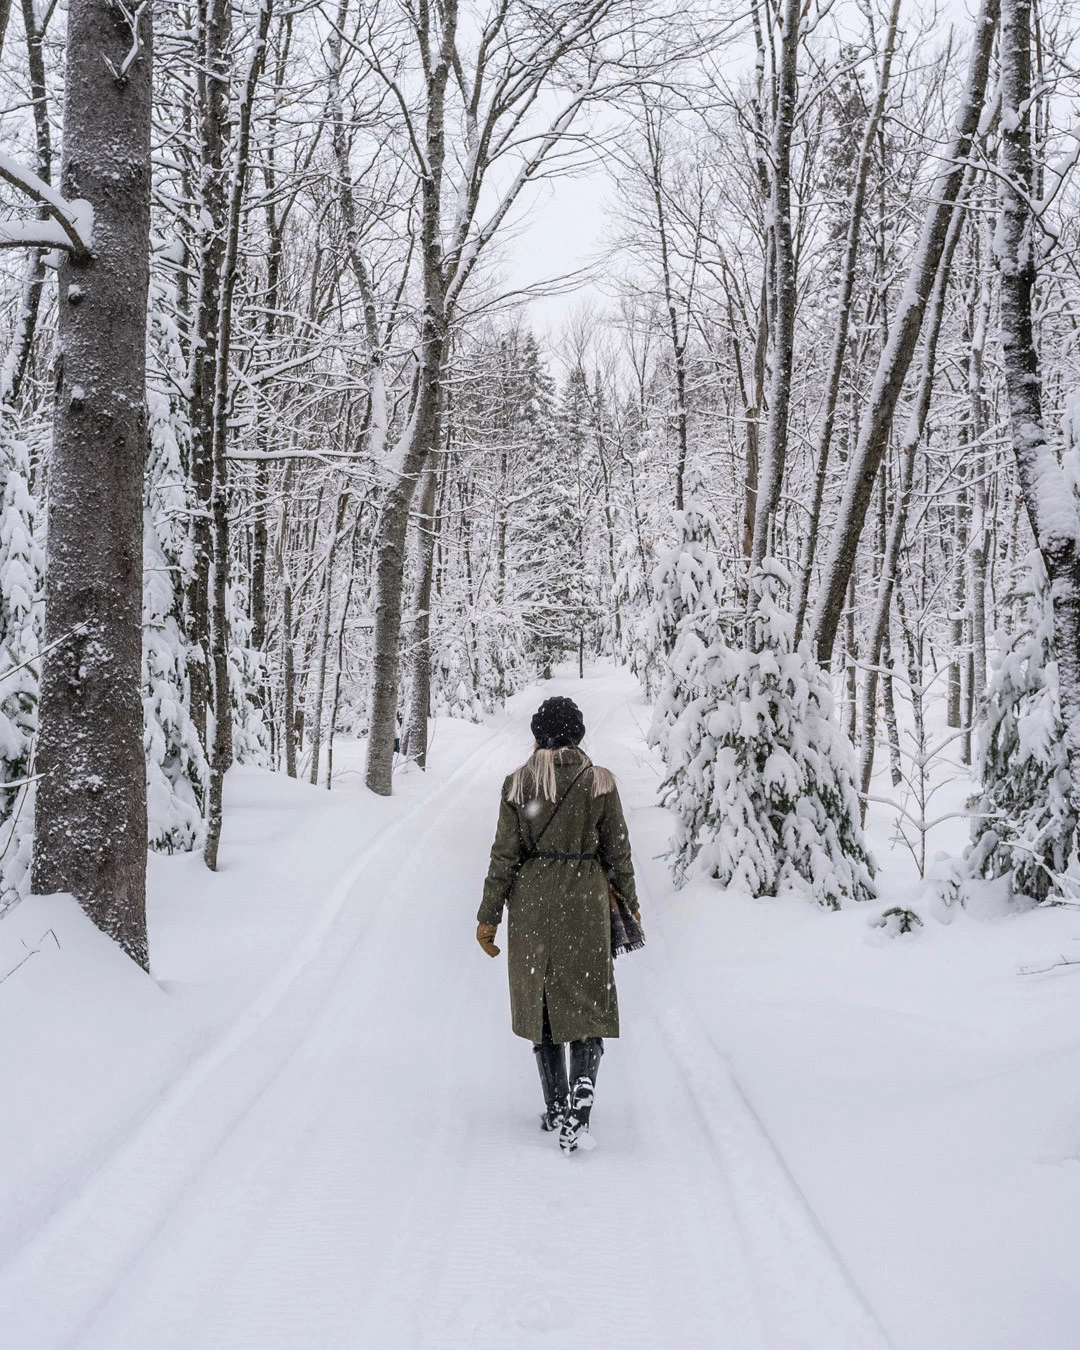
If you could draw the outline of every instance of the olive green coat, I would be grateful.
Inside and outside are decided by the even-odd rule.
[[[524,857],[554,814],[555,805],[545,800],[526,801],[521,807],[509,802],[510,777],[503,786],[497,830],[477,922],[498,925],[505,905],[508,911],[507,952],[513,1032],[535,1043],[542,1041],[544,995],[555,1042],[619,1035],[619,1017],[610,946],[609,877],[635,910],[637,904],[629,838],[617,790],[594,797],[591,769],[586,769],[540,841],[539,848],[546,852],[599,855],[587,861]],[[560,801],[582,767],[579,756],[571,750],[556,769]]]

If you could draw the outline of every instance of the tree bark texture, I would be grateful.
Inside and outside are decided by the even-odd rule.
[[[433,459],[425,469],[417,522],[418,545],[417,549],[418,579],[415,600],[415,619],[410,657],[411,675],[411,704],[408,725],[409,757],[422,769],[426,768],[431,697],[431,668],[430,617],[435,536],[435,506],[439,475]]]
[[[191,479],[196,508],[192,520],[193,566],[187,601],[188,634],[192,652],[190,660],[191,718],[207,750],[207,713],[210,695],[210,594],[213,541],[212,527],[214,408],[221,314],[220,306],[227,206],[225,173],[230,75],[231,8],[227,0],[199,0],[200,63],[198,69],[198,106],[201,147],[199,194],[201,240],[198,297],[193,326],[190,379]]]
[[[216,356],[212,428],[212,489],[211,504],[213,553],[211,607],[211,644],[214,708],[214,736],[210,767],[207,824],[204,859],[209,870],[216,870],[222,822],[224,776],[232,763],[232,706],[229,682],[229,650],[228,589],[230,562],[228,439],[229,364],[242,206],[247,177],[252,113],[257,86],[264,66],[272,0],[260,0],[255,37],[239,109],[235,151],[230,182],[225,249],[222,261],[219,338]]]
[[[88,258],[66,260],[60,267],[57,376],[48,511],[45,641],[41,693],[33,888],[38,892],[70,891],[96,923],[144,968],[148,967],[145,903],[147,816],[142,703],[142,495],[146,444],[145,351],[149,267],[152,34],[149,8],[135,20],[141,50],[123,78],[115,77],[105,59],[119,72],[133,45],[132,25],[121,12],[95,0],[69,0],[61,188],[67,199],[86,198],[95,211],[93,246]]]
[[[772,365],[765,439],[761,461],[761,479],[756,497],[751,569],[758,568],[769,549],[770,530],[779,500],[785,466],[794,351],[796,303],[796,281],[791,216],[791,151],[797,92],[800,0],[785,0],[777,103],[771,157],[770,225],[773,242],[773,307],[776,318],[773,332]]]
[[[965,90],[951,141],[943,156],[942,168],[933,181],[916,252],[885,346],[880,356],[857,447],[849,464],[845,489],[831,543],[814,626],[818,661],[829,666],[862,531],[881,459],[887,445],[895,410],[916,348],[926,308],[966,172],[968,161],[984,101],[998,10],[998,0],[984,0],[975,30]]]
[[[1046,433],[1041,402],[1041,380],[1033,327],[1033,304],[1037,278],[1032,200],[1034,180],[1031,134],[1032,69],[1031,44],[1031,0],[1002,0],[1000,45],[1002,117],[1000,213],[997,241],[1000,282],[1000,318],[1005,380],[1018,477],[1032,530],[1041,552],[1050,585],[1061,706],[1074,809],[1080,809],[1080,510]]]
[[[418,378],[417,398],[399,473],[389,487],[379,516],[375,552],[373,674],[369,739],[366,770],[366,785],[380,795],[391,795],[399,693],[399,654],[407,531],[411,502],[428,457],[439,444],[442,413],[442,374],[444,339],[442,323],[425,317],[426,336]]]
[[[338,496],[326,553],[323,581],[323,593],[319,629],[316,686],[310,721],[311,729],[311,760],[309,780],[312,785],[318,785],[322,746],[323,713],[329,653],[335,567],[338,544],[341,538],[350,497],[349,492],[341,491]]]
[[[428,458],[439,447],[443,407],[443,368],[447,331],[447,296],[441,236],[443,178],[445,159],[445,98],[456,34],[457,0],[448,0],[442,11],[443,34],[427,78],[425,164],[421,180],[421,250],[424,302],[413,411],[396,452],[395,472],[384,499],[376,531],[373,597],[374,623],[369,737],[365,781],[369,789],[382,796],[391,794],[399,694],[399,654],[407,529],[411,502]],[[426,28],[422,40],[430,40]]]

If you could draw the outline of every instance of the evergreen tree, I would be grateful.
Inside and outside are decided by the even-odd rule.
[[[665,686],[668,664],[684,621],[700,612],[714,629],[727,613],[725,600],[726,586],[720,563],[721,535],[715,516],[696,495],[689,497],[684,510],[672,512],[670,531],[659,538],[654,547],[655,562],[649,585],[650,603],[632,627],[629,640],[632,664],[646,694],[652,696]],[[678,695],[670,687],[666,706],[670,712]]]
[[[232,740],[233,762],[268,768],[271,762],[269,734],[259,693],[264,683],[264,663],[262,654],[252,644],[252,624],[249,605],[238,583],[230,583],[227,594],[228,616],[230,639],[228,657],[229,686],[232,712]]]
[[[149,442],[144,491],[143,615],[143,698],[147,783],[148,836],[151,848],[166,852],[191,850],[200,844],[207,772],[205,753],[190,714],[190,649],[182,630],[182,598],[193,569],[188,525],[193,502],[185,467],[189,460],[190,438],[185,391],[185,365],[169,292],[159,284],[151,285],[147,401]]]
[[[982,789],[973,802],[972,842],[965,856],[967,874],[979,878],[1007,878],[1011,893],[1040,902],[1059,890],[1060,879],[1074,861],[1077,842],[1077,822],[1070,798],[1070,780],[1053,643],[1053,620],[1049,585],[1039,552],[1032,555],[1026,593],[1026,622],[1011,637],[1002,633],[987,690],[986,720],[979,740],[977,767]]]
[[[36,539],[36,507],[30,491],[30,452],[26,439],[20,433],[11,404],[0,399],[0,473],[2,477],[2,503],[0,507],[0,854],[0,911],[16,901],[28,888],[33,826],[33,785],[27,782],[31,775],[38,714],[38,675],[35,661],[41,644],[44,558]]]
[[[655,734],[668,769],[661,800],[674,811],[678,822],[669,854],[677,881],[703,874],[759,897],[798,893],[830,908],[872,897],[874,868],[860,829],[853,749],[834,719],[832,692],[825,674],[815,665],[805,643],[793,648],[793,621],[780,602],[780,592],[791,584],[785,570],[767,558],[757,587],[758,598],[752,619],[762,638],[756,651],[731,645],[712,611],[698,608],[682,619],[658,706]]]
[[[522,459],[522,485],[525,497],[512,537],[517,593],[526,631],[526,651],[540,678],[549,678],[555,664],[576,653],[588,612],[587,582],[581,564],[581,516],[577,476],[581,465],[583,428],[581,383],[571,378],[557,417],[551,415],[548,388],[538,388],[533,402],[529,435]]]

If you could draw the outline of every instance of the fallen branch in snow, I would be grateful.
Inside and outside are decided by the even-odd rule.
[[[0,223],[0,247],[29,247],[62,248],[81,258],[90,254],[93,240],[93,209],[88,201],[81,199],[69,200],[29,169],[4,152],[0,150],[0,180],[6,181],[47,211],[52,221],[17,221]]]
[[[51,936],[55,942],[57,950],[61,950],[61,945],[54,930],[50,928],[39,938],[37,946],[27,950],[23,958],[4,975],[0,979],[0,983],[4,982],[28,961],[34,955],[39,953],[46,938]],[[25,948],[25,940],[23,944]]]
[[[1031,975],[1049,972],[1056,969],[1068,966],[1080,966],[1080,959],[1071,959],[1063,956],[1060,960],[1043,967],[1020,967],[1019,970],[1022,975]]]

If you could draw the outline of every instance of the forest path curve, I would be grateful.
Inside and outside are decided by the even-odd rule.
[[[81,1201],[56,1219],[0,1279],[0,1323],[19,1350],[501,1350],[635,1350],[884,1350],[887,1342],[715,1050],[680,994],[655,927],[647,948],[617,966],[625,1036],[609,1045],[600,1074],[594,1150],[566,1160],[536,1126],[540,1095],[530,1049],[509,1032],[504,964],[484,959],[471,936],[502,780],[527,745],[533,692],[511,701],[512,721],[475,751],[411,826],[394,830],[349,871],[354,879],[262,1002],[188,1081],[178,1100],[136,1132]],[[664,827],[654,803],[656,776],[638,726],[644,712],[626,675],[608,672],[544,687],[576,698],[584,709],[593,756],[616,771],[627,806],[645,900],[664,883],[652,858]]]

